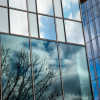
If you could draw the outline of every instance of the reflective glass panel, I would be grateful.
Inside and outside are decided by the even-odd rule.
[[[39,22],[39,26],[40,38],[51,39],[52,40],[56,40],[56,36],[55,25],[54,18],[53,17],[49,17],[40,15],[38,15]]]
[[[7,0],[0,0],[0,5],[7,6]]]
[[[65,24],[66,34],[67,42],[75,43],[80,44],[84,44],[83,32],[82,28],[82,24],[78,22],[76,22],[65,20]],[[69,28],[69,26],[70,26],[70,27]]]
[[[84,26],[87,22],[87,18],[86,13],[83,13],[82,15],[83,21]]]
[[[81,21],[80,14],[79,4],[78,0],[62,0],[63,10],[64,18],[67,18]]]
[[[34,37],[38,37],[38,32],[37,23],[37,19],[36,14],[29,13],[29,19],[30,31],[30,35]]]
[[[58,56],[57,47],[57,43],[55,42],[45,41],[41,40],[31,39],[32,50],[33,66],[34,79],[35,93],[36,100],[62,100],[62,94],[61,83],[60,76],[59,63]]]
[[[92,40],[93,49],[94,53],[94,56],[95,58],[98,57],[97,47],[95,38],[94,40]]]
[[[99,12],[97,10],[97,6],[94,6],[93,9],[95,19],[99,14]]]
[[[95,78],[94,66],[93,61],[90,61],[89,64],[90,68],[91,78],[93,81]]]
[[[25,12],[15,10],[11,10],[10,8],[10,25],[11,33],[15,34],[24,35],[28,35],[28,26],[27,17],[27,13]]]
[[[89,36],[88,29],[88,25],[85,25],[84,28],[85,37],[85,41],[88,42],[89,40]]]
[[[100,29],[99,18],[96,18],[95,21],[97,34],[99,37],[100,33]]]
[[[95,21],[92,21],[89,23],[90,27],[91,39],[94,39],[95,37],[94,24],[93,26],[94,22]]]
[[[88,57],[89,61],[92,60],[92,54],[91,49],[90,42],[89,42],[86,44],[87,48]]]
[[[99,100],[98,95],[97,87],[96,82],[97,81],[92,81],[92,84],[94,96],[95,100]]]
[[[0,32],[7,32],[8,33],[9,32],[8,25],[8,9],[4,8],[1,8],[0,6]]]
[[[28,10],[34,12],[36,12],[36,7],[35,0],[28,0]]]
[[[98,58],[96,58],[95,61],[96,69],[97,73],[97,77],[100,78],[100,59]]]
[[[91,0],[92,2],[93,7],[96,3],[96,0]]]
[[[41,13],[49,15],[53,15],[53,7],[52,0],[37,0],[37,7],[38,13]]]
[[[83,2],[81,5],[81,12],[84,13],[85,11],[85,6]]]
[[[100,35],[98,38],[99,48],[98,46],[99,50],[99,56],[100,54]]]
[[[54,0],[54,6],[55,12],[55,16],[62,17],[62,13],[61,6],[61,0]]]
[[[63,80],[63,84],[65,96],[65,100],[86,100],[90,99],[88,100],[93,100],[92,98],[92,94],[91,89],[90,82],[88,69],[86,56],[85,47],[72,45],[59,43],[60,58],[61,62],[62,76]]]
[[[58,41],[61,41],[65,42],[65,38],[64,29],[63,20],[61,19],[56,18],[56,23],[57,31]]]
[[[11,7],[21,9],[26,10],[26,0],[9,0],[9,7]]]
[[[2,75],[2,96],[3,100],[33,100],[33,93],[32,78],[31,73],[30,56],[29,43],[29,39],[27,38],[13,36],[5,35],[1,35],[1,59]]]
[[[88,19],[90,22],[93,18],[92,17],[92,10],[90,9],[87,11],[88,15]]]
[[[86,3],[86,5],[87,11],[90,7],[90,0],[87,0]]]

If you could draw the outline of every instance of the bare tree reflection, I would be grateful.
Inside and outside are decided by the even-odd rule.
[[[2,88],[3,100],[33,100],[32,85],[33,87],[32,83],[31,70],[31,66],[30,64],[28,51],[27,51],[24,49],[18,50],[20,51],[15,51],[11,52],[11,51],[7,46],[3,45],[1,49],[1,57],[2,75]],[[40,55],[34,54],[33,59],[34,75],[35,90],[36,100],[56,100],[60,95],[61,97],[61,91],[56,87],[50,90],[49,89],[56,81],[56,77],[59,76],[55,73],[58,73],[58,70],[56,71],[53,70],[51,65],[47,66],[45,60],[41,59]],[[47,71],[44,71],[44,67],[45,69]]]

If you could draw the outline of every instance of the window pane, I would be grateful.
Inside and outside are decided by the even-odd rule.
[[[90,100],[93,100],[92,95],[90,83],[88,68],[87,63],[85,49],[85,47],[72,45],[59,43],[60,54],[61,66],[62,72],[63,84],[65,96],[65,100],[84,100],[88,100],[88,96]],[[90,93],[88,94],[85,93]],[[77,96],[77,99],[76,98]]]
[[[96,4],[96,0],[92,0],[92,5],[94,6]]]
[[[85,41],[88,42],[89,40],[89,38],[88,27],[86,24],[84,27],[85,39]]]
[[[55,24],[54,19],[53,17],[49,17],[40,15],[38,15],[39,21],[39,26],[40,38],[51,39],[52,40],[56,40]]]
[[[60,78],[59,61],[58,59],[57,44],[56,42],[45,41],[41,40],[31,39],[32,50],[33,60],[33,68],[34,78],[35,94],[36,100],[63,100],[62,97],[61,81]]]
[[[61,0],[54,0],[54,6],[55,12],[55,16],[62,17],[62,13],[61,6]]]
[[[9,7],[12,7],[20,9],[26,10],[26,0],[9,0]]]
[[[38,37],[38,32],[37,23],[37,19],[36,14],[33,14],[29,13],[29,18],[30,30],[30,35],[34,37]]]
[[[86,13],[84,13],[82,14],[83,22],[84,25],[87,24],[87,18]]]
[[[90,0],[87,0],[86,3],[87,10],[90,9]]]
[[[89,61],[92,60],[92,56],[90,43],[89,41],[86,46],[87,46],[87,50],[88,56]]]
[[[84,13],[85,11],[85,5],[84,4],[86,3],[82,3],[81,6],[81,12]]]
[[[7,6],[7,0],[0,0],[0,5]]]
[[[35,7],[36,3],[35,5],[35,0],[28,0],[28,10],[34,12],[36,12],[36,5]]]
[[[90,68],[91,78],[93,81],[95,78],[94,66],[93,61],[90,61],[89,64]]]
[[[66,34],[67,42],[75,43],[80,44],[84,44],[83,32],[82,28],[82,24],[80,23],[71,21],[65,20],[65,24]],[[70,26],[70,27],[69,28],[69,26]]]
[[[61,19],[56,18],[56,23],[57,29],[58,41],[61,41],[65,42],[65,38],[64,29],[63,20]]]
[[[88,19],[90,22],[93,18],[92,17],[92,12],[90,8],[87,12],[88,14]]]
[[[94,53],[94,56],[95,58],[98,57],[97,47],[95,38],[94,40],[92,40],[93,49]]]
[[[94,22],[92,21],[89,23],[90,27],[91,38],[94,39],[95,37],[94,24],[93,26]]]
[[[96,69],[97,73],[97,77],[100,78],[100,63],[99,58],[96,58],[95,61]]]
[[[40,13],[41,13],[49,15],[53,15],[53,7],[52,0],[37,0],[37,6],[38,10],[37,8],[39,14]]]
[[[95,100],[99,100],[98,95],[97,87],[96,82],[97,81],[92,81],[92,84],[94,96]]]
[[[27,18],[27,14],[28,13],[24,12],[13,10],[10,9],[10,25],[11,33],[15,34],[24,35],[28,35],[28,27]]]
[[[8,33],[9,32],[8,25],[8,9],[4,8],[1,8],[0,6],[0,32],[7,32]]]
[[[63,10],[64,18],[67,18],[81,21],[80,14],[79,4],[78,0],[62,0]]]
[[[32,78],[31,73],[30,58],[29,41],[29,39],[27,38],[13,36],[5,35],[1,35],[1,59],[2,67],[1,65],[2,69],[2,90],[3,100],[33,100],[33,93]]]
[[[94,6],[93,9],[95,19],[99,14],[99,12],[97,10],[97,6]]]

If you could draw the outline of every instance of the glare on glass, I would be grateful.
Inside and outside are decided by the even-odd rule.
[[[52,40],[56,40],[56,36],[55,25],[54,18],[53,17],[49,17],[40,15],[38,15],[39,22],[39,26],[40,38],[51,39]]]
[[[30,28],[29,26],[30,30],[30,35],[33,37],[38,37],[38,32],[37,23],[37,19],[36,14],[29,13],[29,24]]]
[[[61,41],[65,42],[65,38],[64,29],[63,20],[61,19],[56,18],[56,23],[57,31],[58,41]]]
[[[58,58],[57,43],[55,42],[45,41],[43,40],[31,39],[32,50],[32,54],[33,68],[34,80],[35,94],[36,100],[63,100],[62,97],[61,81],[60,76],[59,62]]]
[[[27,13],[25,12],[15,10],[11,10],[10,8],[10,25],[11,33],[15,34],[24,35],[28,36],[28,26],[27,17]]]
[[[66,34],[67,42],[75,43],[80,44],[84,44],[83,32],[82,27],[82,23],[76,22],[65,20],[65,24]]]
[[[9,32],[8,25],[8,9],[4,8],[1,8],[0,6],[0,32],[7,32],[8,33]]]
[[[38,13],[41,13],[49,15],[53,15],[53,7],[52,0],[37,0],[37,7]]]
[[[62,17],[62,11],[61,8],[62,10],[61,5],[61,0],[54,0],[54,6],[55,12],[55,16]]]
[[[36,7],[35,0],[28,0],[28,11],[36,12]]]
[[[33,88],[31,72],[30,56],[29,39],[27,38],[14,36],[4,35],[2,33],[1,38],[1,59],[2,67],[1,65],[2,69],[2,96],[3,100],[12,100],[10,99],[15,100],[33,100]]]
[[[7,0],[0,0],[0,5],[7,6]]]
[[[26,10],[27,9],[26,6],[26,0],[9,0],[9,7],[11,7],[19,9]]]
[[[72,45],[67,44],[59,43],[60,58],[61,64],[61,68],[62,74],[63,84],[64,92],[65,100],[81,100],[80,98],[82,98],[82,100],[89,100],[88,99],[88,95],[90,97],[89,99],[92,100],[93,100],[92,95],[91,87],[90,83],[89,74],[87,62],[86,56],[85,47]],[[88,93],[90,94],[85,94]],[[77,96],[77,99],[76,98]]]
[[[78,0],[62,0],[63,10],[64,18],[72,19],[81,21],[80,13],[79,4]]]

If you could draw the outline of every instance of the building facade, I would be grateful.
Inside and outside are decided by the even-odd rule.
[[[90,72],[95,70],[93,70],[93,64],[90,61],[90,58],[88,57],[86,49],[87,42],[84,41],[85,37],[83,27],[84,19],[82,22],[82,16],[84,8],[82,8],[84,4],[78,0],[0,0],[0,78],[1,100],[95,100],[99,99],[98,93],[98,89],[94,90],[94,86],[97,86],[96,78]],[[94,81],[92,80],[92,76],[94,77]],[[89,67],[90,62],[92,67]],[[81,12],[81,7],[82,9],[82,15]],[[95,91],[95,93],[92,92]],[[95,41],[94,44],[95,46]],[[88,59],[89,58],[89,62]]]

